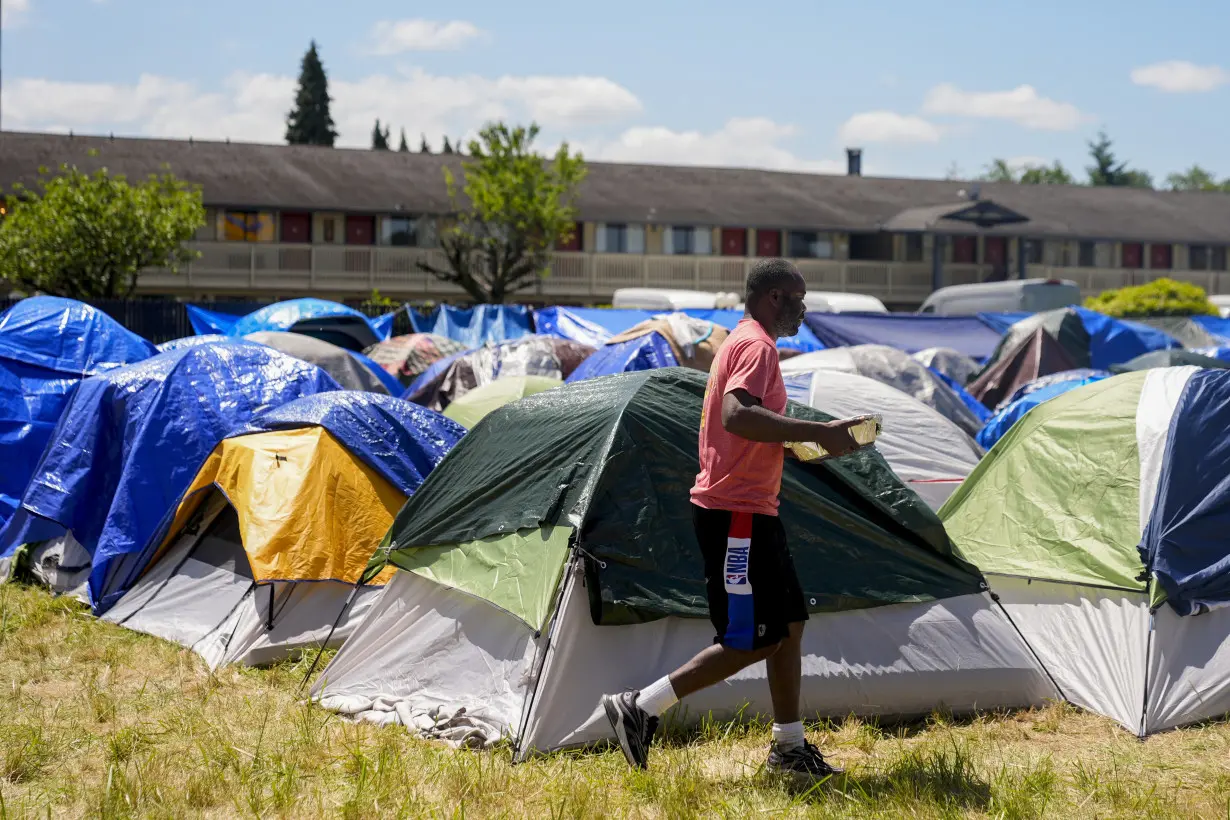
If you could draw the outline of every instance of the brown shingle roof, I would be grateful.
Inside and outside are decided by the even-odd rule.
[[[38,166],[54,167],[69,161],[88,171],[99,165],[136,177],[159,171],[164,164],[180,177],[202,184],[207,205],[280,209],[391,213],[400,206],[409,213],[445,213],[449,208],[441,169],[459,161],[456,157],[366,150],[171,140],[92,137],[0,132],[0,186],[34,179]],[[592,162],[578,198],[583,220],[594,221],[873,231],[905,210],[960,202],[959,192],[970,187],[968,182],[843,176],[751,170],[602,163]],[[1066,186],[1028,186],[981,182],[981,195],[1031,218],[1024,231],[1034,236],[1230,244],[1230,195]]]

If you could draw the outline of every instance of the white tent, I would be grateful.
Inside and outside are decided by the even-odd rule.
[[[567,572],[556,616],[542,633],[481,599],[410,572],[400,571],[312,688],[312,697],[327,709],[377,723],[395,722],[447,740],[457,728],[471,744],[477,735],[487,745],[503,737],[514,740],[518,757],[610,739],[610,727],[599,705],[601,694],[644,685],[674,670],[713,639],[713,628],[706,619],[669,618],[631,626],[594,626],[579,562]],[[956,713],[1038,705],[1058,695],[1013,627],[984,593],[939,600],[812,616],[805,630],[802,697],[804,715],[842,717],[852,714],[898,718],[923,716],[940,707]],[[708,714],[719,720],[772,715],[764,663],[748,668],[724,683],[683,700],[667,718],[693,722]]]
[[[812,407],[839,418],[875,413],[883,417],[883,429],[875,445],[897,476],[932,508],[938,510],[982,458],[983,450],[967,434],[939,413],[899,390],[872,379],[839,371],[825,371],[812,374],[806,401]]]
[[[972,437],[978,433],[983,425],[957,393],[923,365],[901,350],[881,345],[860,345],[851,347],[832,348],[808,353],[786,359],[781,362],[783,376],[798,375],[819,371],[835,371],[864,376],[896,388],[937,411]]]
[[[103,620],[180,644],[198,653],[212,670],[232,662],[252,666],[272,663],[324,645],[340,646],[366,614],[382,589],[378,586],[361,589],[330,637],[330,633],[355,585],[334,581],[257,583],[242,542],[237,514],[219,493],[214,495],[200,527],[182,535],[168,552],[117,604],[102,616]]]

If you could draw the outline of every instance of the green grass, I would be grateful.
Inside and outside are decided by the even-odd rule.
[[[793,791],[760,771],[769,733],[763,724],[703,722],[691,730],[669,727],[647,773],[630,771],[617,751],[563,753],[513,766],[508,749],[465,753],[414,738],[401,728],[355,725],[302,702],[298,689],[308,663],[289,663],[266,670],[228,669],[211,676],[195,656],[179,647],[98,622],[74,604],[32,588],[0,586],[0,689],[5,697],[0,716],[0,817],[316,817],[749,817],[753,816],[1077,818],[1230,817],[1230,727],[1220,722],[1158,735],[1142,742],[1105,720],[1059,705],[1041,710],[957,720],[938,714],[918,725],[884,727],[854,719],[809,727],[811,739],[849,770],[848,777],[805,792]]]

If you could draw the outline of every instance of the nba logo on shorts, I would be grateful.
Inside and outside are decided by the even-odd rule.
[[[727,593],[738,595],[751,595],[752,591],[748,576],[748,564],[750,549],[750,538],[736,538],[730,537],[727,542],[727,548],[724,565],[725,589]]]

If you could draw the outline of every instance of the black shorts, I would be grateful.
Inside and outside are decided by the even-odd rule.
[[[714,642],[738,650],[753,650],[776,644],[787,636],[789,624],[808,620],[806,603],[786,541],[784,528],[777,516],[705,509],[693,504],[694,528],[703,558],[710,617],[717,634]]]

